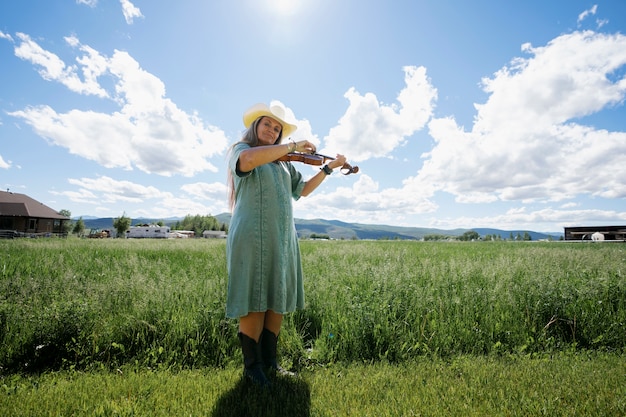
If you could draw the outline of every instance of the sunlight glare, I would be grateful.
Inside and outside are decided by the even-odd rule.
[[[303,2],[302,0],[266,0],[269,9],[279,17],[290,17],[296,14]]]

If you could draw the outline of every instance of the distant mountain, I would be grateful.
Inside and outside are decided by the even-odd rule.
[[[312,219],[296,219],[295,224],[299,237],[308,237],[313,234],[326,236],[336,239],[357,239],[420,240],[429,235],[437,235],[455,237],[460,236],[465,232],[473,230],[483,237],[488,235],[493,236],[499,236],[504,240],[519,236],[523,237],[527,232],[533,241],[548,239],[559,240],[564,234],[559,232],[547,233],[542,233],[526,230],[504,230],[489,228],[455,229],[448,230],[431,228],[407,227],[353,223],[349,223],[336,220]],[[113,229],[113,218],[93,218],[82,216],[86,229]],[[162,221],[167,225],[171,226],[184,218],[173,218],[159,219],[140,218],[132,220],[132,225],[158,222]],[[215,216],[219,223],[229,224],[231,216],[229,213],[223,213]]]
[[[499,235],[503,240],[509,239],[511,235],[515,238],[519,235],[523,237],[525,233],[529,234],[532,240],[552,239],[557,241],[563,233],[542,233],[524,230],[504,230],[484,228],[460,229],[445,229],[410,227],[403,227],[384,225],[377,225],[353,223],[348,223],[332,220],[315,219],[311,220],[295,219],[296,229],[301,237],[317,234],[327,235],[332,238],[347,239],[389,239],[420,240],[429,235],[435,235],[455,237],[463,235],[465,232],[473,230],[483,237],[487,235],[495,236]]]
[[[499,235],[503,240],[510,239],[512,235],[514,239],[519,235],[523,238],[524,234],[528,233],[533,241],[542,240],[549,240],[547,239],[559,240],[559,238],[563,237],[563,233],[553,232],[547,233],[543,233],[526,230],[504,230],[488,228],[473,228],[475,229],[470,229],[475,231],[482,237],[489,235]]]

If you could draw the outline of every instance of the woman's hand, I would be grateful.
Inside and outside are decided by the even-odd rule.
[[[332,169],[341,168],[346,163],[346,159],[345,155],[337,154],[335,159],[330,161],[327,165]]]
[[[306,153],[311,154],[316,152],[316,148],[314,144],[306,140],[302,140],[302,141],[295,142],[296,147],[295,148],[294,152]]]

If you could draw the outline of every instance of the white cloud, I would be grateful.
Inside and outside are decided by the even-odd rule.
[[[480,217],[456,217],[452,219],[437,218],[432,221],[430,226],[447,229],[474,227],[490,227],[507,230],[514,229],[523,229],[559,232],[564,227],[583,224],[587,225],[604,224],[622,220],[626,222],[626,212],[620,212],[609,210],[558,210],[549,208],[533,211],[527,211],[523,207],[509,210],[503,214]]]
[[[545,47],[535,48],[526,44],[523,49],[532,56],[526,59],[518,58],[488,79],[483,80],[484,89],[490,95],[486,103],[478,105],[473,129],[467,132],[451,118],[431,118],[436,91],[430,84],[423,68],[406,68],[406,87],[398,96],[399,105],[382,106],[371,92],[361,96],[352,89],[345,94],[351,103],[345,114],[324,140],[327,147],[350,150],[351,161],[388,155],[426,123],[435,143],[433,148],[423,155],[424,163],[415,176],[405,179],[400,187],[383,189],[369,176],[361,173],[352,187],[340,187],[334,192],[316,194],[298,201],[296,211],[313,210],[320,216],[348,219],[359,219],[370,222],[394,220],[397,224],[412,216],[436,211],[434,196],[439,192],[451,193],[459,203],[485,204],[498,201],[543,202],[570,200],[580,194],[608,198],[626,198],[626,132],[612,132],[582,124],[583,118],[608,107],[622,105],[626,92],[626,79],[615,77],[626,64],[626,36],[606,35],[589,32],[577,32],[554,39]],[[538,221],[547,213],[556,221],[568,211],[536,212],[533,217],[526,214],[512,217],[510,224]],[[508,224],[505,215],[488,224]],[[482,219],[473,218],[460,227],[481,223]],[[580,211],[581,221],[590,211]],[[614,213],[606,212],[606,218],[615,218]]]
[[[207,160],[223,152],[228,141],[223,131],[213,126],[207,125],[195,114],[187,114],[165,96],[165,86],[161,80],[143,69],[127,52],[115,51],[112,57],[107,58],[88,46],[81,45],[76,37],[66,37],[67,43],[85,54],[77,58],[77,65],[67,66],[54,54],[44,50],[26,35],[17,34],[22,41],[16,48],[16,55],[40,67],[40,73],[44,79],[60,82],[74,92],[112,99],[120,106],[120,110],[109,114],[91,111],[73,110],[61,114],[47,105],[33,106],[9,114],[23,119],[32,126],[36,133],[55,145],[65,147],[72,153],[94,161],[108,168],[140,169],[145,172],[169,176],[177,174],[188,176],[207,170],[214,172],[218,169]],[[114,91],[106,91],[98,82],[98,78],[106,74],[115,80]],[[83,80],[77,75],[81,72]]]
[[[16,34],[20,42],[15,48],[15,55],[20,58],[30,62],[39,68],[38,72],[44,79],[61,83],[72,91],[80,94],[93,95],[100,97],[107,97],[106,91],[97,84],[97,77],[103,74],[106,67],[103,63],[103,58],[95,51],[90,48],[80,48],[88,54],[76,60],[82,66],[82,70],[85,80],[81,80],[78,74],[78,67],[75,65],[66,65],[57,55],[42,48],[27,35],[22,33]],[[71,46],[76,46],[76,38],[70,37],[65,39]]]
[[[189,214],[193,215],[198,214],[205,215],[213,213],[217,214],[227,211],[227,187],[222,183],[215,183],[211,184],[203,183],[186,184],[181,188],[187,195],[178,197],[170,192],[163,191],[154,186],[138,184],[127,180],[117,180],[107,176],[101,176],[96,178],[71,178],[67,180],[74,188],[70,191],[53,191],[52,194],[66,197],[73,202],[100,206],[95,210],[103,212],[107,216],[111,215],[110,209],[105,209],[103,205],[110,206],[114,205],[127,207],[126,214],[135,217],[163,218],[170,217],[181,217]]]
[[[278,105],[282,106],[285,110],[285,120],[290,123],[294,124],[298,127],[296,131],[291,135],[291,139],[297,142],[301,140],[307,140],[314,144],[319,148],[320,141],[317,135],[313,133],[312,127],[309,121],[305,119],[297,120],[292,110],[284,105],[283,103],[277,100],[272,100],[269,106]]]
[[[76,0],[76,3],[79,4],[83,4],[93,8],[94,7],[97,5],[98,1],[99,0]]]
[[[13,38],[8,34],[3,33],[5,32],[0,31],[0,38],[9,40],[9,41],[13,42]]]
[[[593,5],[590,9],[586,10],[583,12],[579,14],[577,21],[578,24],[580,25],[584,19],[585,20],[588,16],[593,15],[595,15],[597,11],[597,5]]]
[[[134,22],[134,18],[139,18],[144,17],[141,12],[139,8],[134,5],[130,0],[120,0],[120,4],[122,8],[122,12],[124,16],[126,23],[130,25]],[[98,0],[76,0],[76,3],[86,5],[90,7],[94,8],[98,5]]]
[[[123,181],[116,180],[106,176],[102,176],[94,179],[92,178],[68,179],[69,183],[79,188],[78,195],[73,194],[73,192],[61,192],[56,194],[62,194],[72,198],[81,198],[83,202],[93,197],[93,203],[114,203],[119,202],[140,203],[147,200],[168,198],[172,195],[168,192],[162,192],[158,188],[151,186],[146,186],[123,180]]]
[[[525,50],[535,56],[527,59],[517,59],[488,79],[483,80],[485,91],[491,94],[486,103],[476,106],[478,111],[472,131],[466,133],[451,119],[433,119],[429,124],[430,133],[436,143],[417,176],[406,181],[417,190],[441,190],[451,193],[461,202],[482,202],[496,200],[557,201],[583,194],[626,198],[626,132],[613,132],[584,125],[580,119],[608,107],[622,104],[626,93],[626,79],[611,80],[611,75],[626,66],[626,37],[622,35],[604,35],[591,32],[576,32],[553,39],[546,47],[534,48],[526,45]]]
[[[0,154],[0,168],[7,169],[9,169],[11,166],[10,160],[9,162],[4,161],[4,160]]]
[[[143,16],[139,8],[135,6],[130,0],[120,0],[124,16],[127,24],[132,24],[134,19],[134,18],[143,17]]]
[[[404,188],[394,188],[380,189],[379,184],[372,178],[366,174],[358,174],[358,176],[349,178],[358,178],[349,186],[340,186],[330,192],[314,193],[307,197],[299,200],[295,205],[296,214],[307,211],[316,213],[316,217],[327,217],[361,222],[376,223],[388,223],[391,217],[395,223],[401,223],[416,214],[433,212],[437,207],[434,203],[425,198],[419,192],[409,192]],[[344,176],[336,176],[331,179],[337,181],[344,181]]]
[[[349,100],[349,107],[337,126],[333,127],[324,141],[325,149],[329,149],[333,153],[344,153],[349,148],[351,160],[360,161],[375,157],[382,157],[387,155],[405,142],[406,138],[423,128],[432,115],[434,103],[437,97],[437,91],[431,84],[426,75],[426,69],[422,67],[404,67],[406,87],[397,95],[398,104],[387,105],[381,104],[373,93],[367,93],[362,96],[353,88],[349,89],[344,96]]]
[[[199,182],[195,183],[182,185],[181,189],[190,195],[198,199],[203,200],[225,200],[227,198],[228,188],[225,183],[208,183]]]

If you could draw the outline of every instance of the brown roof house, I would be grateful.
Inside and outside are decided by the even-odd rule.
[[[24,194],[15,193],[6,191],[0,191],[0,237],[30,236],[34,237],[39,236],[65,235],[65,231],[64,224],[70,220],[70,218],[62,215],[56,211]]]

